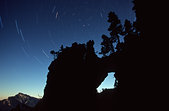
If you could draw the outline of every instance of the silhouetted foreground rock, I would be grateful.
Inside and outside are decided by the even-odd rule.
[[[82,110],[86,111],[91,110],[98,110],[102,111],[106,109],[106,111],[117,110],[121,110],[119,106],[123,106],[132,108],[135,103],[139,97],[138,95],[141,87],[141,75],[137,75],[142,73],[141,68],[141,62],[139,58],[141,53],[141,45],[140,38],[133,33],[126,35],[124,41],[125,39],[124,47],[122,51],[118,51],[108,56],[100,58],[97,57],[93,48],[94,42],[90,41],[86,44],[81,44],[73,43],[71,47],[67,47],[62,49],[62,50],[58,55],[56,59],[50,64],[49,68],[49,72],[47,78],[47,83],[44,92],[43,98],[35,108],[36,111],[45,111],[55,109],[60,109],[64,111],[68,109],[76,111]],[[115,89],[111,90],[107,90],[100,94],[97,93],[96,89],[105,79],[109,72],[115,72],[116,84]]]
[[[49,72],[47,78],[47,83],[44,91],[44,95],[42,100],[41,101],[37,106],[37,110],[42,111],[57,109],[55,108],[65,110],[67,109],[76,111],[77,110],[95,110],[96,93],[96,89],[101,83],[107,75],[107,71],[103,70],[104,65],[102,59],[98,58],[95,53],[93,47],[94,43],[93,41],[89,41],[86,45],[84,44],[78,44],[76,43],[72,44],[72,47],[68,47],[62,50],[58,55],[57,59],[54,60],[49,67]]]
[[[114,12],[109,13],[109,20],[107,21],[111,23],[109,29],[111,37],[108,37],[104,35],[102,37],[103,39],[101,53],[105,56],[101,58],[97,57],[93,48],[94,42],[90,41],[86,44],[81,44],[73,43],[72,47],[60,48],[62,49],[59,53],[51,52],[53,54],[57,54],[57,58],[50,64],[49,68],[49,72],[47,78],[47,83],[44,92],[43,98],[34,109],[36,111],[40,111],[59,110],[64,111],[68,110],[81,111],[120,111],[124,110],[137,111],[138,108],[143,111],[145,107],[144,103],[147,96],[146,90],[145,88],[148,82],[144,81],[147,75],[145,66],[146,60],[148,60],[145,52],[146,48],[143,43],[144,35],[142,27],[142,20],[140,15],[139,17],[139,11],[136,6],[133,8],[137,13],[137,18],[136,22],[132,25],[127,19],[123,28],[117,16]],[[106,77],[109,72],[115,72],[115,76],[116,80],[115,85],[115,89],[110,90],[106,90],[99,94],[96,91],[96,89],[102,82]],[[119,34],[124,36],[124,43],[120,42],[120,38]],[[117,51],[114,50],[113,43],[118,43],[116,47]],[[112,52],[110,55],[106,56],[108,52]],[[136,5],[136,0],[133,1]],[[125,31],[122,29],[125,28]]]
[[[73,43],[71,47],[66,47],[59,53],[57,58],[50,64],[49,68],[49,72],[47,78],[47,83],[44,92],[43,98],[35,108],[36,111],[43,111],[55,109],[60,109],[64,111],[68,109],[76,111],[83,110],[100,110],[106,108],[106,110],[116,109],[122,104],[121,101],[123,102],[134,94],[137,94],[136,91],[134,93],[133,91],[138,88],[134,88],[133,81],[137,84],[138,83],[134,80],[137,67],[134,66],[138,61],[134,58],[138,56],[133,46],[137,47],[139,43],[138,37],[134,35],[128,35],[125,40],[126,42],[125,47],[123,51],[114,53],[109,56],[100,58],[99,59],[96,55],[93,47],[94,43],[93,41],[89,41],[86,45],[82,44]],[[103,82],[109,72],[116,72],[115,76],[118,81],[118,85],[116,87],[113,91],[108,93],[108,95],[105,95],[104,92],[101,94],[97,94],[96,88]],[[127,87],[128,91],[125,91]],[[108,105],[110,107],[105,107]]]

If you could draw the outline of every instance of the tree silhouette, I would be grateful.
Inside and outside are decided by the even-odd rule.
[[[102,39],[101,46],[102,44],[101,51],[99,54],[103,54],[103,56],[108,56],[108,55],[113,53],[117,51],[117,52],[122,51],[124,47],[124,43],[119,40],[122,39],[126,37],[127,38],[128,36],[126,35],[134,35],[138,36],[140,32],[139,30],[141,29],[137,28],[138,26],[138,24],[135,20],[132,24],[129,20],[126,19],[124,23],[124,25],[122,25],[120,20],[116,14],[114,13],[116,12],[110,12],[108,15],[108,21],[110,24],[110,25],[108,29],[109,33],[110,31],[110,35],[109,37],[105,35],[102,35]]]
[[[51,53],[54,57],[54,60],[57,58],[58,54],[64,50],[64,48],[62,44],[60,48],[58,52],[57,50],[56,52],[53,50],[50,51],[50,55]]]
[[[113,39],[110,38],[105,35],[102,35],[102,38],[103,40],[101,44],[102,46],[100,54],[103,54],[103,56],[107,56],[105,55],[110,52],[113,53],[114,53]]]
[[[110,30],[110,35],[113,40],[113,42],[117,42],[120,43],[120,37],[119,36],[122,32],[122,27],[121,22],[118,17],[114,12],[110,12],[108,18],[109,16],[108,22],[111,23],[108,29],[109,32]]]
[[[105,36],[107,35],[102,35],[103,42],[102,40],[101,44],[102,46],[100,54],[103,54],[103,56],[107,56],[105,55],[108,54],[110,51],[110,54],[115,52],[115,49],[113,43],[121,44],[120,43],[120,34],[121,36],[123,32],[123,28],[121,22],[118,17],[114,12],[110,12],[108,16],[108,21],[110,24],[109,29],[108,27],[108,31],[110,31],[110,37]]]
[[[133,27],[130,21],[126,19],[124,25],[124,29],[126,29],[122,32],[125,34],[129,34],[127,33],[133,32]]]
[[[61,51],[65,50],[64,49],[63,45],[61,45],[60,50]]]
[[[51,50],[50,53],[51,54],[54,56],[54,60],[57,58],[58,52],[56,52],[53,50]]]

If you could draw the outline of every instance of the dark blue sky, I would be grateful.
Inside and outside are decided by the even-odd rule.
[[[109,35],[108,28],[110,23],[107,23],[108,15],[109,11],[114,11],[124,23],[125,18],[132,21],[135,19],[135,15],[132,9],[133,5],[131,0],[0,0],[0,99],[20,92],[26,93],[36,97],[39,95],[43,96],[43,90],[46,83],[46,76],[48,71],[48,67],[53,58],[49,53],[51,49],[57,50],[62,44],[65,46],[70,46],[74,42],[85,43],[89,40],[95,40],[95,50],[100,52],[101,35],[105,34]],[[109,87],[112,79],[108,80],[108,82],[104,84]]]

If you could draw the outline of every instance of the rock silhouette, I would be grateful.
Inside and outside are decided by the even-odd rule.
[[[52,109],[57,107],[59,109],[65,110],[68,108],[72,110],[91,110],[91,109],[95,110],[96,93],[96,89],[101,83],[107,75],[106,71],[102,70],[103,65],[102,63],[102,59],[98,58],[95,53],[93,46],[94,45],[94,41],[90,41],[86,44],[80,44],[74,43],[73,42],[72,47],[68,47],[62,50],[58,55],[57,59],[54,60],[49,67],[49,71],[47,79],[47,84],[44,91],[44,96],[41,102],[40,106],[41,106],[39,110],[43,111]],[[101,74],[103,73],[105,74],[104,76]],[[104,77],[98,77],[100,76]],[[81,108],[83,109],[78,109]]]
[[[58,54],[57,58],[53,61],[49,67],[49,72],[47,78],[47,83],[44,92],[43,98],[40,103],[36,106],[36,110],[43,111],[55,109],[60,109],[64,110],[68,109],[77,111],[78,110],[103,110],[106,108],[107,110],[118,109],[118,105],[125,101],[129,96],[136,94],[133,90],[134,89],[133,82],[138,83],[134,80],[136,80],[136,72],[138,68],[134,65],[139,61],[134,57],[138,56],[138,55],[133,47],[137,47],[139,44],[139,38],[137,35],[129,34],[125,37],[125,47],[123,51],[118,51],[107,56],[106,57],[98,58],[93,48],[94,42],[90,40],[87,44],[83,44],[73,43],[71,47],[66,47]],[[116,72],[115,75],[118,84],[113,91],[106,90],[108,91],[107,95],[103,94],[98,94],[96,89],[105,79],[109,72]],[[124,90],[128,88],[129,92],[128,93]],[[109,104],[109,107],[105,106]]]
[[[145,92],[145,88],[146,80],[143,84],[146,69],[144,65],[146,59],[144,60],[140,59],[145,57],[145,47],[143,43],[144,30],[142,28],[142,16],[140,16],[140,9],[137,4],[136,0],[133,1],[135,5],[133,9],[136,13],[137,20],[132,24],[127,19],[123,27],[115,13],[111,12],[109,14],[109,18],[108,22],[112,22],[108,30],[110,31],[110,37],[103,35],[102,37],[103,39],[101,53],[103,57],[99,59],[95,53],[93,46],[95,42],[91,40],[84,44],[73,43],[71,47],[62,48],[61,52],[57,53],[57,58],[50,64],[49,68],[49,72],[47,78],[47,83],[44,92],[43,98],[35,108],[34,111],[60,110],[65,111],[65,110],[84,111],[90,111],[94,110],[101,111],[116,111],[129,110],[135,111],[137,107],[141,109],[145,108],[141,101],[145,101],[145,97],[141,98],[140,94],[146,96]],[[116,80],[114,89],[106,89],[101,93],[97,93],[96,89],[104,80],[107,76],[109,72],[115,72],[115,76]],[[120,42],[120,38],[119,34],[124,36],[124,42]],[[116,47],[111,44],[117,43]],[[51,52],[54,54],[54,51]]]

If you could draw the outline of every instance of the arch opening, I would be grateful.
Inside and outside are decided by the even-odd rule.
[[[114,87],[115,81],[115,77],[114,76],[115,72],[111,72],[109,73],[108,74],[108,75],[97,89],[97,92],[100,93],[105,89],[113,89]]]

